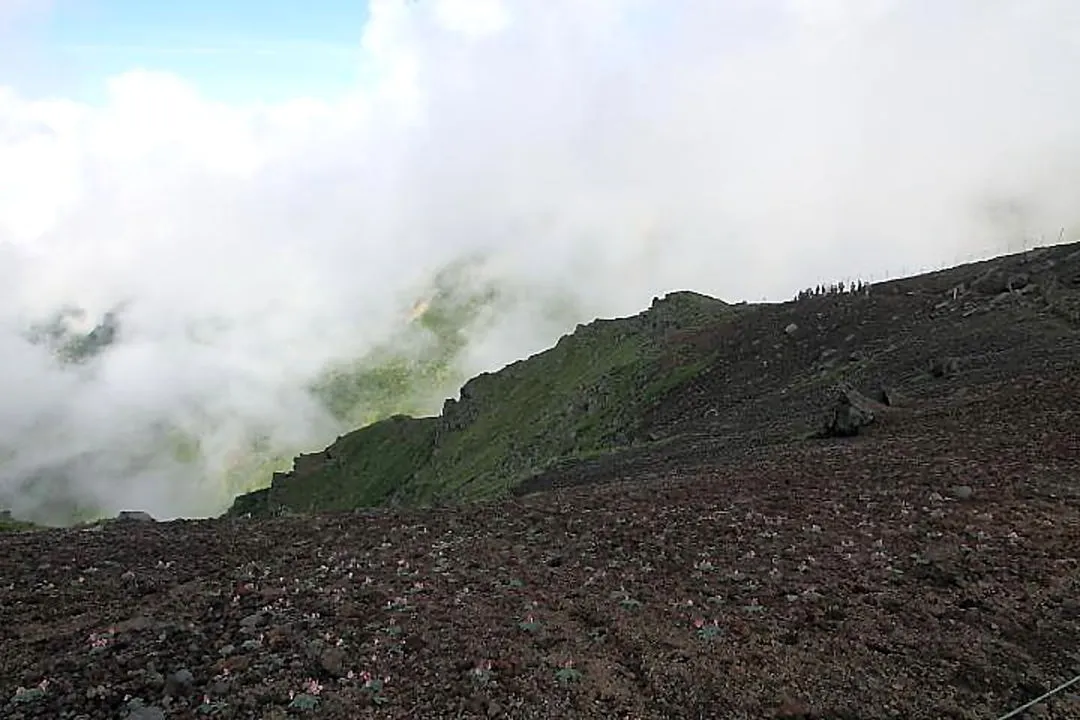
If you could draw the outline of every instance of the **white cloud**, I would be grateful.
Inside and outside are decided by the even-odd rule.
[[[669,0],[551,0],[541,3],[374,0],[361,47],[363,83],[347,96],[256,107],[212,103],[183,78],[136,70],[111,79],[102,105],[28,99],[0,89],[0,295],[2,354],[0,439],[23,447],[14,467],[31,469],[107,448],[126,461],[77,473],[83,493],[117,509],[136,501],[161,514],[220,511],[211,476],[192,476],[160,459],[131,467],[132,448],[146,445],[147,428],[166,420],[201,432],[219,460],[245,431],[265,425],[289,441],[318,447],[334,434],[298,389],[329,358],[357,354],[402,321],[420,277],[473,250],[491,250],[508,283],[560,289],[580,301],[583,315],[632,313],[666,290],[688,287],[734,299],[783,296],[821,280],[918,270],[1004,249],[1027,232],[1056,238],[1060,226],[1076,227],[1075,189],[1080,165],[1079,88],[1069,71],[1078,65],[1080,5],[1063,0],[1027,4],[965,0],[944,3]],[[127,301],[125,343],[87,380],[58,373],[12,332],[64,302],[76,302],[95,314]],[[528,332],[536,308],[522,308],[521,321],[476,344],[474,370],[489,369],[550,343],[549,329]],[[217,325],[211,346],[191,340],[191,328]],[[986,209],[1006,200],[1014,207],[1008,224]]]
[[[510,22],[509,13],[503,0],[436,0],[433,4],[435,16],[440,24],[450,31],[467,36],[481,37],[497,33],[505,29]]]

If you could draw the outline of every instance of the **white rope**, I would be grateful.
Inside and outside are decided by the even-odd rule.
[[[1080,675],[1079,675],[1048,692],[1036,698],[1008,713],[996,719],[998,720],[1007,720],[1021,713],[1048,698],[1064,690],[1074,684],[1080,681]]]

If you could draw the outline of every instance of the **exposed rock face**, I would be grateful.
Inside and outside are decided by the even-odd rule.
[[[865,427],[875,422],[877,418],[875,411],[876,403],[847,385],[842,383],[837,389],[836,402],[829,420],[823,432],[824,437],[854,437]]]
[[[148,513],[144,511],[133,511],[127,510],[119,512],[116,519],[119,521],[136,522],[154,522],[154,518]]]
[[[464,430],[477,420],[485,403],[494,402],[496,380],[492,373],[483,373],[465,383],[461,389],[459,399],[448,398],[444,403],[439,425],[439,435]]]

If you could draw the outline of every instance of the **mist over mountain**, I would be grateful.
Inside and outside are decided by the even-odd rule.
[[[259,105],[213,101],[193,81],[146,66],[110,78],[98,103],[0,87],[0,504],[28,517],[59,523],[136,506],[163,517],[213,515],[303,452],[322,448],[347,431],[393,413],[432,414],[468,378],[538,351],[579,322],[637,312],[655,295],[687,288],[730,300],[785,299],[816,282],[901,275],[1080,233],[1074,193],[1080,176],[1080,87],[1071,76],[1080,59],[1080,6],[1070,2],[764,2],[563,0],[541,3],[374,0],[360,43],[362,63],[355,88],[338,96]],[[0,13],[8,35],[20,27]]]

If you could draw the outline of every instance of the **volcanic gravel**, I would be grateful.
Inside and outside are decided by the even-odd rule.
[[[644,419],[654,444],[524,484],[517,498],[474,505],[192,521],[111,521],[87,527],[0,534],[0,716],[6,719],[323,718],[954,718],[995,720],[1080,674],[1080,251],[1069,247],[1036,255],[1022,268],[976,268],[914,280],[869,298],[818,298],[751,314],[761,326],[731,325],[696,340],[724,349],[718,369]],[[840,357],[851,380],[887,376],[911,401],[885,409],[867,431],[847,440],[811,437],[796,426],[829,401],[802,377],[828,377]],[[1080,683],[1034,705],[1023,717],[1080,719]],[[949,355],[964,361],[951,377],[932,377],[925,361]]]
[[[1080,436],[1076,434],[1078,382],[1022,378],[959,401],[925,406],[896,427],[859,438],[770,447],[727,467],[654,467],[653,478],[541,493],[498,503],[407,511],[376,511],[269,519],[107,523],[88,528],[9,534],[0,538],[0,715],[6,718],[446,718],[995,718],[1080,673]],[[1080,702],[1074,687],[1033,708],[1031,718],[1078,718]]]

